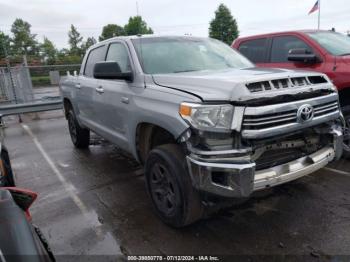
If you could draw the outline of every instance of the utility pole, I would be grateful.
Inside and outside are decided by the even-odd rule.
[[[137,16],[139,16],[139,12],[138,3],[136,0],[136,12]]]

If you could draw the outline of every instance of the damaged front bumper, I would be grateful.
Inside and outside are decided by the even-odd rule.
[[[341,157],[343,139],[342,132],[334,128],[331,133],[334,138],[332,144],[326,146],[311,154],[280,165],[261,170],[256,170],[256,165],[254,161],[250,160],[247,153],[241,150],[221,151],[216,152],[219,156],[216,161],[209,157],[214,156],[215,152],[192,151],[187,157],[187,162],[194,187],[203,192],[219,196],[233,198],[247,197],[255,191],[285,183],[299,178],[312,173],[322,168],[332,161]],[[222,160],[227,155],[231,156],[229,161],[222,162]]]

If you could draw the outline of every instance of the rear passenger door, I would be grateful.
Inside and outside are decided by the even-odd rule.
[[[245,41],[241,43],[238,49],[238,51],[246,57],[251,61],[257,65],[262,65],[268,62],[268,57],[269,53],[268,53],[270,42],[269,38],[262,38],[258,39],[254,39]]]
[[[127,131],[127,123],[126,119],[128,118],[130,107],[129,103],[131,98],[132,92],[130,87],[131,83],[125,80],[113,79],[115,80],[108,80],[98,79],[98,86],[99,92],[95,92],[93,102],[96,108],[96,113],[99,123],[100,133],[111,141],[117,144],[122,148],[128,150]],[[118,63],[122,72],[128,72],[132,71],[131,62],[128,49],[126,45],[123,41],[116,41],[109,44],[106,57],[106,61],[114,61]]]

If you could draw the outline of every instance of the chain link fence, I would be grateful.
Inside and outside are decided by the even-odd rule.
[[[60,79],[66,75],[68,71],[72,74],[74,71],[78,71],[81,65],[77,64],[53,65],[32,65],[28,66],[21,64],[14,67],[0,67],[0,115],[11,115],[16,114],[54,110],[62,108],[62,100],[59,93],[59,85]]]
[[[0,68],[0,105],[7,104],[13,104],[11,103],[17,104],[29,102],[34,100],[34,95],[32,86],[32,82],[30,80],[29,72],[27,68],[23,67],[18,67],[14,68]]]

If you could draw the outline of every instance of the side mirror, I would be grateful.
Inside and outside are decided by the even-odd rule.
[[[316,54],[312,53],[306,49],[302,48],[298,49],[291,49],[288,54],[288,61],[298,62],[309,63],[316,63],[321,62],[321,60]]]
[[[30,221],[31,217],[29,210],[30,207],[37,198],[37,193],[36,193],[32,191],[20,188],[14,187],[3,187],[0,189],[7,190],[10,192],[15,203],[24,211],[27,218]],[[0,200],[1,202],[1,198],[0,196]]]
[[[129,81],[133,81],[133,74],[130,70],[130,72],[122,72],[118,63],[113,61],[104,61],[102,62],[98,62],[95,64],[93,72],[94,78],[99,79],[121,79]]]

